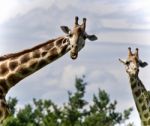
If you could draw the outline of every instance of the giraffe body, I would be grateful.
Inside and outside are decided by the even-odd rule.
[[[150,97],[149,93],[146,89],[144,85],[140,79],[138,75],[139,73],[139,67],[144,67],[148,64],[146,62],[142,62],[139,58],[138,49],[135,50],[137,51],[133,54],[131,51],[131,48],[129,48],[128,55],[128,57],[126,61],[120,60],[126,67],[126,72],[128,73],[129,77],[129,81],[131,86],[132,92],[136,107],[138,111],[141,121],[142,125],[145,126],[150,126]]]
[[[9,108],[5,100],[5,97],[8,91],[20,81],[45,66],[56,60],[65,54],[69,51],[70,51],[70,56],[72,59],[76,59],[78,55],[78,52],[83,48],[85,44],[85,40],[88,39],[92,41],[96,40],[98,38],[94,35],[88,35],[85,31],[86,24],[86,20],[84,17],[82,25],[78,25],[78,17],[75,17],[75,24],[73,30],[71,30],[66,26],[61,26],[61,28],[67,35],[53,39],[29,49],[16,53],[5,55],[1,57],[0,58],[0,125],[4,119],[9,115]]]

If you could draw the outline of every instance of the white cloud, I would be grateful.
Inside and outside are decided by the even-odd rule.
[[[65,66],[62,73],[61,80],[60,78],[61,87],[65,89],[69,89],[73,87],[74,87],[74,81],[76,76],[79,77],[84,76],[82,75],[86,74],[86,70],[85,66],[77,66],[67,65],[69,66]]]
[[[112,32],[108,32],[100,33],[99,35],[101,39],[100,41],[106,42],[121,43],[128,43],[130,47],[131,43],[132,44],[147,45],[150,45],[150,36],[149,38],[150,33],[149,31],[145,32],[147,31],[143,32],[138,32],[126,31],[122,32],[124,31],[114,31]]]
[[[148,0],[129,0],[127,4],[126,5],[128,6],[124,6],[124,9],[128,12],[132,12],[132,13],[136,11],[140,11],[139,10],[143,13],[145,12],[149,12],[150,11],[149,4],[150,6],[150,1]]]
[[[102,26],[106,28],[119,29],[117,28],[122,29],[130,29],[130,25],[127,21],[126,19],[111,19],[113,18],[109,19],[108,18],[106,19],[101,19],[100,21]]]
[[[45,9],[51,6],[55,0],[43,0],[45,1],[37,0],[24,1],[15,0],[11,1],[13,0],[7,0],[3,1],[0,1],[0,23],[3,23],[8,20],[16,16],[17,15],[21,15],[25,14],[30,11],[36,8],[45,8]]]
[[[63,0],[56,0],[54,4],[56,6],[61,9],[65,9],[69,6],[73,6],[71,7],[76,6],[77,6],[79,1],[80,0],[72,0],[74,1],[66,0],[61,1]],[[69,10],[68,9],[68,11],[69,11]]]
[[[132,4],[132,8],[144,9],[145,10],[150,11],[149,4],[150,6],[150,1],[148,0],[144,0],[140,1],[142,0],[138,0],[136,1]]]
[[[12,17],[13,15],[14,17],[14,12],[15,14],[18,12],[15,12],[15,7],[16,9],[18,5],[18,2],[14,0],[15,1],[8,0],[4,0],[6,1],[0,1],[0,20],[1,18],[0,23],[1,23],[7,20],[7,19]]]
[[[21,11],[18,13],[24,14],[36,8],[42,8],[47,9],[47,8],[52,6],[55,1],[56,0],[43,0],[45,1],[39,0],[35,0],[23,1],[19,1],[17,0],[17,1],[19,5],[19,7],[18,5],[16,11]]]
[[[141,24],[133,24],[129,26],[132,26],[128,29],[130,29],[133,30],[131,29],[136,30],[149,30],[150,32],[150,24],[148,23],[143,24],[145,23]],[[146,20],[145,21],[146,23]]]

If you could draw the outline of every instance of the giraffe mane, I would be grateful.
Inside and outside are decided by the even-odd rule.
[[[15,53],[11,53],[6,55],[0,56],[0,61],[2,61],[10,58],[14,58],[19,56],[23,54],[25,54],[31,51],[33,51],[37,49],[41,48],[41,47],[53,42],[57,39],[60,38],[64,38],[62,37],[58,37],[58,38],[46,41],[46,42],[38,45],[32,48],[28,49],[26,49],[22,51]]]

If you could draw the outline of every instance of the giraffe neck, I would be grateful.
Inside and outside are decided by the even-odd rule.
[[[148,93],[146,89],[145,88],[145,87],[141,81],[138,76],[136,77],[130,77],[130,80],[132,92],[134,99],[138,112],[140,116],[141,121],[143,125],[143,126],[147,126],[150,125],[150,98]]]
[[[21,52],[7,55],[0,57],[0,125],[1,125],[3,121],[9,114],[9,108],[6,102],[5,97],[5,96],[11,87],[12,87],[20,81],[26,77],[40,69],[46,65],[50,63],[67,53],[70,49],[70,44],[69,40],[65,37],[59,37],[59,38],[52,40],[49,41],[34,47],[30,49],[25,50]]]
[[[31,49],[26,50],[15,54],[12,54],[2,57],[0,63],[0,92],[5,96],[9,89],[16,84],[21,80],[33,73],[40,69],[46,65],[52,62],[62,56],[70,50],[70,44],[68,39],[64,37],[62,37],[52,40],[49,41],[43,44],[37,46]]]

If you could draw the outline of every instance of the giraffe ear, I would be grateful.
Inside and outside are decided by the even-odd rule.
[[[140,59],[139,61],[139,66],[143,68],[149,64],[146,62],[142,62]]]
[[[85,37],[91,41],[94,41],[98,39],[96,35],[88,35]]]
[[[119,61],[125,65],[127,65],[127,61],[125,61],[119,58]]]
[[[62,26],[60,27],[64,33],[69,34],[70,30],[68,26]]]

